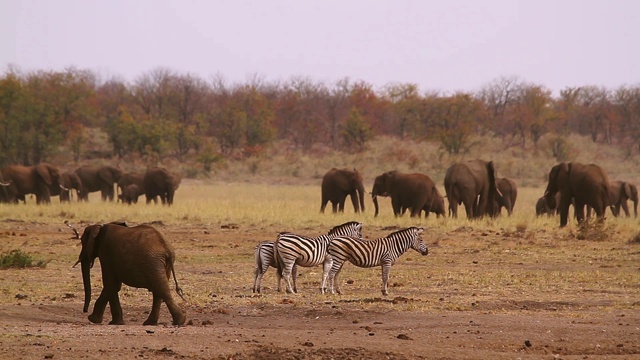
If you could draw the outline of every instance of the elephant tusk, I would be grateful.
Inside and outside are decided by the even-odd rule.
[[[71,190],[61,185],[59,185],[60,188],[65,191],[68,191]]]

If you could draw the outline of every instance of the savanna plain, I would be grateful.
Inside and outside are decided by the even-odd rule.
[[[29,200],[26,205],[0,205],[0,253],[20,249],[47,266],[0,270],[0,359],[137,358],[228,359],[303,359],[358,358],[362,359],[547,358],[640,358],[640,248],[637,218],[609,218],[603,223],[580,228],[573,222],[561,230],[555,217],[535,217],[534,205],[544,188],[522,186],[513,216],[473,221],[464,218],[394,218],[388,199],[381,203],[381,215],[374,218],[370,199],[366,199],[367,211],[356,215],[349,203],[343,214],[319,214],[320,184],[286,185],[183,180],[173,207],[140,203],[131,206],[101,202],[97,193],[91,194],[89,202],[40,206]],[[162,306],[160,326],[141,326],[151,307],[151,295],[145,290],[124,286],[120,294],[127,325],[110,327],[108,310],[103,325],[90,324],[82,310],[83,291],[80,268],[73,268],[81,247],[65,220],[80,231],[88,224],[124,219],[132,225],[148,222],[159,229],[176,249],[175,273],[187,301],[179,300],[189,316],[185,326],[173,326],[166,306]],[[278,232],[287,231],[316,236],[341,223],[353,220],[363,222],[365,238],[376,238],[407,226],[424,226],[423,239],[430,249],[427,257],[410,250],[391,267],[390,295],[382,297],[380,268],[361,269],[347,263],[342,271],[343,295],[319,294],[321,268],[300,268],[298,294],[277,293],[274,268],[264,276],[262,294],[252,294],[255,244],[263,240],[274,240]],[[101,287],[99,263],[92,270],[94,302]]]

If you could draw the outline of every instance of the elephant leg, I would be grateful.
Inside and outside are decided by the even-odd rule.
[[[147,319],[143,324],[144,325],[157,325],[157,324],[159,317],[160,311],[160,307],[162,303],[162,298],[158,293],[154,291],[153,294],[153,299],[152,308]]]
[[[358,201],[358,197],[357,192],[355,192],[355,190],[349,195],[354,208],[355,213],[359,213],[360,211],[360,209]]]
[[[463,202],[467,216],[468,219],[473,219],[474,217],[474,204],[470,201],[463,201]]]
[[[102,323],[103,319],[103,315],[106,308],[107,303],[112,296],[111,293],[113,291],[106,287],[104,287],[94,305],[93,312],[87,317],[91,322],[97,324]]]
[[[626,199],[625,201],[621,201],[621,204],[620,204],[625,213],[625,215],[626,217],[630,217],[630,213]]]
[[[338,211],[340,212],[344,212],[344,207],[346,199],[346,196],[340,200],[338,204]]]
[[[337,213],[338,209],[338,202],[336,201],[331,201],[332,207],[332,211],[333,213]]]
[[[328,199],[324,199],[323,197],[321,204],[320,212],[322,213],[326,212],[325,211],[326,206],[329,201]]]
[[[123,317],[123,313],[118,294],[120,292],[115,292],[112,296],[109,302],[112,318],[112,319],[109,325],[124,325],[125,323]]]

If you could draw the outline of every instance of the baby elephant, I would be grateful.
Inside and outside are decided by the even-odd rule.
[[[124,324],[123,314],[118,295],[123,283],[133,287],[148,289],[153,295],[153,303],[151,311],[144,325],[156,325],[158,321],[161,303],[165,302],[172,316],[174,325],[183,325],[186,319],[185,313],[174,301],[172,297],[169,283],[170,276],[173,275],[177,293],[182,297],[182,291],[178,285],[174,270],[175,253],[171,245],[167,242],[159,231],[149,225],[141,225],[133,227],[113,223],[101,225],[91,225],[86,227],[81,238],[82,248],[78,261],[81,265],[85,296],[83,312],[87,312],[91,298],[91,291],[90,270],[93,265],[95,258],[99,258],[102,272],[103,289],[94,306],[93,313],[87,318],[94,323],[101,323],[107,302],[109,302],[112,318],[109,324],[120,325]]]
[[[137,204],[139,196],[143,193],[142,192],[139,187],[135,184],[131,184],[127,186],[122,190],[122,194],[117,195],[121,201],[126,204],[133,204],[131,203]]]

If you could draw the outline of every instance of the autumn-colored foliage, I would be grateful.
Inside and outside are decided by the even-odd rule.
[[[108,136],[113,156],[124,157],[130,155],[200,159],[204,167],[221,158],[258,156],[276,140],[307,152],[317,145],[347,151],[360,151],[374,138],[381,135],[438,142],[443,150],[454,155],[470,152],[472,135],[489,135],[499,138],[505,147],[520,146],[524,149],[527,141],[536,145],[547,132],[555,136],[559,159],[568,155],[561,145],[563,138],[571,133],[587,135],[594,141],[621,145],[629,154],[640,151],[640,85],[610,89],[594,86],[564,89],[556,96],[543,85],[529,83],[517,78],[498,78],[475,92],[444,94],[433,92],[421,93],[416,84],[391,84],[378,91],[365,82],[342,79],[333,84],[326,84],[299,77],[283,82],[268,83],[256,77],[243,84],[228,84],[220,77],[208,82],[196,75],[158,68],[142,74],[131,83],[118,78],[101,79],[91,71],[72,68],[61,71],[36,71],[24,73],[11,67],[0,76],[0,165],[37,163],[46,160],[62,148],[72,154],[76,163],[85,156],[86,129],[99,128]]]

